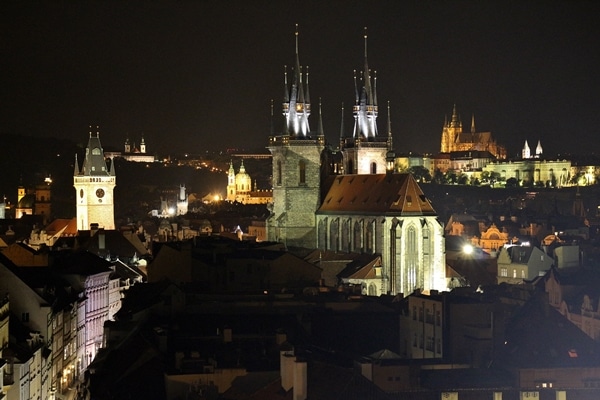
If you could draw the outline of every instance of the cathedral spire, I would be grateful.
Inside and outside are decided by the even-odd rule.
[[[476,133],[475,122],[474,112],[472,115],[471,128],[471,132],[472,134]]]
[[[293,70],[293,80],[290,87],[288,87],[287,74],[287,69],[284,75],[285,93],[283,107],[283,114],[285,119],[284,134],[296,137],[305,137],[310,134],[310,129],[308,121],[310,114],[310,103],[308,93],[308,70],[306,73],[306,89],[304,86],[302,68],[299,61],[298,28],[298,24],[296,24],[295,37],[295,66]]]
[[[458,116],[456,104],[454,104],[453,109],[450,125],[450,127],[459,127],[460,125],[460,123],[459,116]]]
[[[353,133],[354,139],[361,138],[371,139],[377,137],[377,125],[376,121],[378,112],[378,108],[376,92],[376,74],[374,74],[374,79],[371,78],[368,60],[366,26],[363,37],[364,41],[364,70],[361,77],[362,87],[359,92],[357,83],[356,70],[354,76],[356,104],[353,110],[355,122]]]

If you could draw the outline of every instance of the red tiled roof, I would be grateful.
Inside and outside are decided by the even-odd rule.
[[[436,215],[436,212],[411,174],[373,174],[371,175],[341,175],[335,178],[325,197],[323,202],[317,213],[325,214],[330,213],[390,214],[395,215]]]

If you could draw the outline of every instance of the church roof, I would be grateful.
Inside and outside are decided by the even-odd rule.
[[[373,174],[369,175],[341,175],[336,177],[328,191],[321,206],[317,212],[319,214],[338,213],[385,214],[394,215],[433,216],[437,215],[431,204],[411,174]]]

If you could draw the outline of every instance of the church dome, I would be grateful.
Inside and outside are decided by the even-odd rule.
[[[19,200],[17,208],[24,209],[26,209],[33,208],[35,201],[35,195],[30,193],[30,194],[25,195],[24,197]]]
[[[236,174],[235,179],[235,184],[237,193],[244,192],[249,192],[251,189],[251,177],[247,174],[242,160],[242,163],[240,167],[240,171]]]

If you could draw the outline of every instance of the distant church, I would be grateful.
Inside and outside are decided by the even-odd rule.
[[[114,211],[114,198],[113,194],[116,183],[116,176],[113,163],[107,165],[104,152],[99,137],[99,132],[94,133],[90,130],[88,144],[85,150],[85,158],[80,168],[76,154],[74,172],[74,185],[76,192],[77,230],[89,230],[92,224],[97,224],[100,229],[115,230]]]
[[[105,152],[105,156],[108,158],[115,158],[119,157],[131,162],[142,162],[151,163],[155,161],[154,155],[148,154],[146,142],[144,137],[142,134],[140,142],[139,147],[137,146],[135,142],[131,142],[128,136],[126,138],[124,144],[124,151],[122,152],[115,151],[109,152]]]
[[[382,265],[365,272],[369,277],[369,287],[363,289],[371,295],[410,293],[417,288],[425,291],[446,289],[443,227],[430,203],[411,174],[396,174],[392,172],[394,156],[388,105],[388,131],[386,136],[380,136],[377,129],[378,106],[375,77],[371,75],[367,59],[367,37],[365,33],[364,70],[360,79],[354,78],[355,103],[353,107],[354,127],[351,137],[344,137],[343,130],[340,138],[341,168],[333,168],[341,175],[335,175],[327,162],[328,158],[320,114],[317,132],[310,131],[309,120],[311,108],[308,84],[308,72],[303,73],[299,62],[298,34],[296,30],[296,58],[290,86],[286,70],[284,76],[283,133],[269,136],[269,149],[273,156],[273,202],[270,206],[271,213],[266,223],[268,240],[281,242],[290,247],[316,248],[341,252],[355,252],[382,255]]]
[[[272,190],[258,190],[255,182],[253,188],[252,179],[248,173],[247,173],[242,159],[238,174],[236,175],[232,160],[229,168],[226,200],[230,202],[238,202],[244,204],[269,204],[272,200]]]
[[[491,132],[476,132],[475,119],[472,115],[470,131],[464,131],[462,122],[456,108],[456,105],[454,105],[450,122],[446,118],[442,131],[440,153],[447,153],[465,151],[487,151],[493,155],[499,160],[506,159],[506,149],[504,146],[497,144]]]

